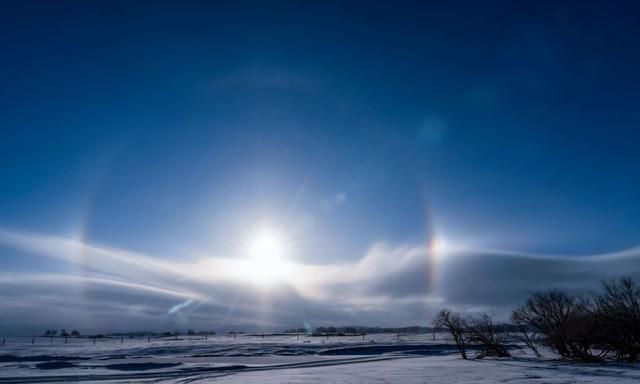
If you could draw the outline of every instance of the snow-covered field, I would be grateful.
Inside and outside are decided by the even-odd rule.
[[[404,335],[399,340],[396,334],[377,334],[364,337],[343,337],[273,336],[223,336],[209,337],[207,341],[202,337],[185,337],[150,340],[144,338],[99,340],[94,344],[92,340],[70,338],[65,345],[63,339],[36,338],[34,345],[31,338],[9,338],[0,348],[0,383],[90,382],[97,381],[110,383],[121,382],[185,383],[198,382],[243,383],[249,382],[270,383],[491,383],[499,382],[516,383],[640,383],[640,366],[619,364],[578,364],[549,359],[534,359],[523,350],[514,350],[514,358],[506,359],[461,360],[444,336],[439,334],[434,342],[431,335]]]

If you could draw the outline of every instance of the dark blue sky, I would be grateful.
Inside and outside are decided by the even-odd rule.
[[[286,227],[298,244],[300,258],[312,262],[359,259],[374,242],[399,244],[427,242],[432,230],[453,242],[520,251],[569,254],[603,253],[640,244],[640,156],[638,152],[640,113],[640,38],[639,9],[631,2],[404,2],[230,2],[226,6],[205,2],[143,4],[142,2],[4,2],[0,15],[0,186],[0,229],[67,236],[177,259],[200,253],[224,254],[234,247],[244,231],[262,220]],[[2,264],[21,263],[10,250],[0,254]]]

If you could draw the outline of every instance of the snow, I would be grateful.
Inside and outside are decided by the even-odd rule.
[[[272,370],[264,372],[247,372],[215,379],[215,383],[247,383],[258,382],[263,384],[280,383],[425,383],[435,384],[446,383],[472,383],[476,384],[491,383],[612,383],[637,383],[640,378],[640,373],[636,367],[624,367],[582,366],[551,361],[537,362],[529,360],[508,360],[504,361],[490,360],[463,360],[454,355],[450,356],[420,357],[391,360],[380,362],[368,362],[347,365],[284,370]]]
[[[476,384],[502,382],[509,383],[636,383],[640,381],[640,366],[628,364],[578,364],[558,360],[549,355],[542,359],[535,359],[523,349],[514,349],[514,358],[502,359],[462,360],[442,334],[434,342],[431,335],[403,335],[399,340],[396,334],[366,335],[365,340],[358,336],[340,337],[282,336],[214,336],[205,341],[203,337],[188,337],[157,339],[147,342],[147,338],[132,338],[97,340],[95,344],[89,339],[68,339],[68,344],[64,344],[64,339],[36,338],[34,345],[31,338],[10,338],[0,348],[0,383],[91,382],[119,383],[123,382],[186,383],[320,383],[470,383]]]

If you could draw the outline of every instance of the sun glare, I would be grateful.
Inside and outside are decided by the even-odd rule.
[[[247,264],[245,274],[253,282],[262,285],[285,281],[291,272],[291,263],[287,261],[291,245],[285,234],[271,227],[262,227],[251,235],[247,242],[246,247]]]
[[[268,229],[261,229],[250,241],[248,246],[249,256],[256,261],[279,262],[284,257],[285,249],[284,241],[279,233],[273,231]]]

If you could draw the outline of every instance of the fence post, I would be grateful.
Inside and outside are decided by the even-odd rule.
[[[123,344],[124,337],[121,337],[121,344]]]
[[[6,338],[3,337],[2,345],[4,345],[6,341]]]
[[[35,338],[32,338],[32,344],[34,344],[35,340]]]
[[[66,345],[68,341],[68,337],[65,337],[65,343]]]
[[[93,340],[93,344],[97,343],[96,342],[96,338],[94,335]]]

